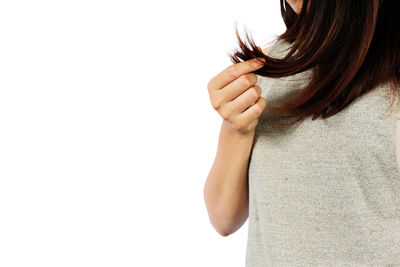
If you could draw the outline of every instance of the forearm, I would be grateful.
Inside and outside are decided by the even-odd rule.
[[[230,127],[227,121],[223,121],[220,132],[218,147],[215,159],[206,181],[204,188],[204,197],[209,215],[210,220],[216,230],[222,234],[227,235],[237,230],[246,220],[248,216],[248,185],[247,176],[248,164],[254,137],[254,130],[246,135],[240,134]]]

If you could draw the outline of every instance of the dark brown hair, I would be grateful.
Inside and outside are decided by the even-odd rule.
[[[253,73],[258,75],[277,78],[296,74],[311,69],[312,76],[308,85],[292,98],[279,106],[271,107],[267,105],[268,112],[277,113],[290,117],[298,117],[292,123],[280,125],[291,125],[311,115],[313,120],[319,117],[323,119],[331,117],[342,110],[358,97],[368,92],[383,83],[390,82],[393,98],[400,87],[400,17],[398,13],[400,9],[400,0],[330,0],[318,1],[304,0],[302,8],[297,15],[288,3],[285,10],[281,0],[281,12],[283,20],[287,28],[285,32],[277,37],[276,41],[282,40],[290,43],[291,47],[287,54],[284,58],[273,58],[265,55],[261,49],[256,45],[251,37],[246,32],[247,45],[241,40],[236,27],[235,32],[241,49],[230,56],[232,62],[237,63],[257,57],[266,58],[265,66]]]

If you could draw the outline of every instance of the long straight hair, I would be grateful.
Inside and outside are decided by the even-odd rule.
[[[296,119],[290,124],[279,124],[285,126],[291,125],[309,116],[314,120],[318,118],[328,118],[338,113],[357,98],[378,86],[388,82],[391,86],[392,96],[400,95],[400,24],[400,0],[330,0],[318,1],[304,0],[301,11],[297,15],[289,4],[280,3],[282,17],[286,27],[286,31],[277,37],[276,42],[281,40],[291,43],[291,48],[283,59],[266,56],[246,32],[246,38],[249,45],[242,41],[236,27],[235,31],[241,51],[237,51],[230,55],[232,63],[237,63],[257,57],[266,58],[265,65],[253,73],[261,76],[277,78],[296,74],[311,69],[312,73],[310,81],[306,87],[301,89],[295,96],[279,106],[270,107],[267,100],[267,112],[277,113]]]

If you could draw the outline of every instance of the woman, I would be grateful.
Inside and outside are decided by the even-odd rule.
[[[234,233],[250,218],[245,266],[400,266],[400,130],[399,107],[393,108],[395,97],[400,95],[400,17],[400,0],[336,0],[314,1],[287,0],[281,3],[281,12],[287,29],[272,46],[262,50],[249,39],[250,48],[238,38],[241,50],[230,57],[234,63],[209,81],[208,89],[212,106],[223,117],[217,153],[204,187],[204,197],[210,220],[215,229],[223,236]]]

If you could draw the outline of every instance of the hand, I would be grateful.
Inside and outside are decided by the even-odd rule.
[[[231,65],[210,80],[207,86],[212,106],[229,125],[235,130],[242,134],[253,132],[258,123],[258,118],[262,113],[266,106],[266,100],[261,95],[262,91],[259,85],[255,85],[258,79],[256,75],[252,72],[262,67],[264,63],[259,64],[257,59],[253,57],[253,59]]]

